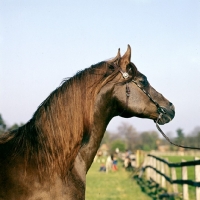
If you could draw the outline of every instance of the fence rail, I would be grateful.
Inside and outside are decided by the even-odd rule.
[[[189,196],[188,187],[189,185],[195,187],[196,191],[196,200],[200,200],[200,159],[196,156],[194,161],[188,161],[182,160],[182,162],[178,163],[171,163],[166,160],[156,156],[154,155],[148,154],[145,158],[140,171],[139,178],[143,175],[144,171],[145,172],[147,180],[152,180],[158,184],[163,188],[166,188],[167,192],[170,193],[177,194],[178,192],[178,185],[182,185],[182,196],[184,200],[190,200]],[[190,166],[194,166],[195,180],[188,180],[188,168],[186,168]],[[181,168],[182,170],[182,175],[181,179],[177,179],[176,168]]]
[[[176,155],[181,156],[192,156],[196,157],[195,156],[199,157],[200,155],[200,150],[195,150],[179,151],[164,151],[164,152],[156,150],[153,150],[149,153],[156,156],[178,156]]]

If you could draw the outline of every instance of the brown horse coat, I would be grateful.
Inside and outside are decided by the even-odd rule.
[[[129,82],[133,79],[143,86],[158,103],[164,107],[167,113],[158,121],[162,124],[169,122],[174,116],[174,109],[173,105],[154,89],[150,85],[145,76],[138,71],[134,64],[130,62],[131,54],[131,50],[129,45],[127,51],[122,58],[119,53],[113,60],[101,62],[86,69],[78,73],[73,77],[63,82],[61,86],[51,93],[49,97],[42,103],[28,123],[16,130],[1,135],[0,140],[0,199],[7,200],[56,200],[85,199],[85,194],[86,174],[91,165],[109,121],[115,116],[130,117],[134,116],[144,118],[157,119],[158,115],[157,108],[134,83]],[[126,80],[121,75],[120,70],[129,73],[130,79]],[[129,83],[130,95],[127,102],[126,89],[126,83]]]

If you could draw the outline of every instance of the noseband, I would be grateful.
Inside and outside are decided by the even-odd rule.
[[[149,93],[147,93],[147,91],[142,88],[136,81],[132,79],[131,81],[136,84],[137,87],[141,89],[150,100],[154,103],[157,108],[157,111],[159,114],[158,118],[155,120],[156,126],[158,130],[169,143],[175,146],[183,148],[191,149],[195,149],[200,150],[200,148],[196,147],[192,147],[180,145],[173,143],[165,134],[161,129],[158,124],[158,122],[162,117],[163,115],[167,114],[163,107],[162,107],[153,99]],[[130,89],[127,81],[126,83],[126,107],[122,113],[121,114],[128,108],[128,101],[130,94]],[[127,72],[123,72],[120,68],[119,70],[125,80],[129,78],[129,74]]]

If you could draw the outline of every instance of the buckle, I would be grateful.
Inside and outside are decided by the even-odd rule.
[[[126,79],[130,76],[129,75],[127,72],[123,72],[122,74],[125,80]]]

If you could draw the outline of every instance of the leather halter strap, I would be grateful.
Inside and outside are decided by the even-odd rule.
[[[147,95],[150,100],[156,105],[158,113],[166,114],[165,110],[152,98],[150,94],[146,92],[147,91],[143,89],[136,81],[132,79],[132,82],[136,84],[138,88],[139,87],[145,94],[146,95]],[[128,98],[130,95],[130,89],[128,83],[126,83],[126,97],[127,95],[126,102],[126,108],[123,112],[127,109],[128,105]],[[129,78],[129,74],[127,72],[123,72],[120,68],[119,70],[122,75],[124,79],[128,79]]]
[[[124,113],[125,109],[126,111],[128,107],[128,102],[130,94],[130,90],[128,82],[126,82],[126,106],[122,112],[117,115],[122,115],[120,114]],[[129,78],[129,74],[127,72],[123,72],[120,68],[119,71],[122,75],[124,79],[128,79]]]
[[[152,98],[150,94],[145,91],[147,90],[145,90],[134,80],[131,81],[137,85],[137,87],[138,87],[145,93],[152,102],[156,105],[158,113],[159,113],[159,115],[156,121],[155,120],[156,126],[158,130],[169,143],[175,146],[183,148],[192,149],[200,150],[200,148],[196,147],[192,147],[180,145],[172,142],[166,135],[159,126],[158,123],[159,120],[161,119],[162,115],[166,114],[166,112],[163,107],[162,107]],[[126,107],[121,114],[128,108],[128,101],[130,94],[130,89],[128,83],[126,83]],[[128,79],[129,78],[129,74],[127,72],[123,72],[120,68],[119,70],[122,75],[124,79]]]

